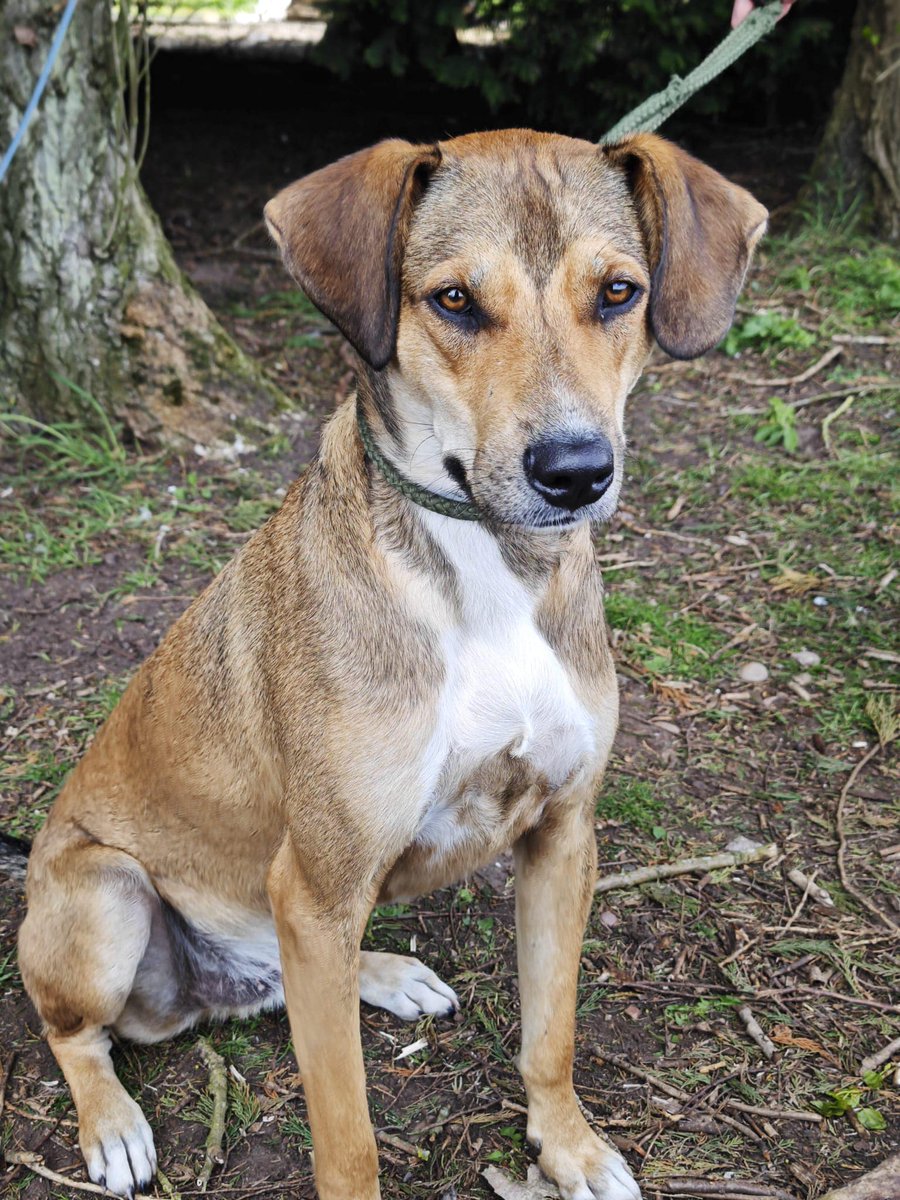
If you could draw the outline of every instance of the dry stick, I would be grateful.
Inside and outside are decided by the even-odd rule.
[[[821,1200],[887,1200],[900,1194],[900,1153],[895,1153],[876,1168],[846,1185],[828,1192]]]
[[[750,379],[735,377],[730,377],[747,386],[783,388],[806,382],[822,369],[843,353],[843,346],[837,345],[831,348],[807,369],[795,376],[770,379]]]
[[[686,1177],[670,1177],[655,1186],[667,1194],[679,1194],[701,1196],[747,1196],[758,1197],[762,1200],[795,1200],[790,1194],[779,1188],[744,1180],[713,1180],[704,1178],[684,1176]]]
[[[646,867],[601,878],[595,884],[594,893],[603,893],[620,888],[632,887],[643,883],[685,874],[738,866],[775,857],[779,848],[773,843],[747,852],[724,852],[714,855],[686,859],[675,862]]]
[[[2,1117],[5,1101],[6,1090],[18,1052],[13,1051],[5,1066],[0,1071],[0,1119]]]
[[[841,884],[858,902],[894,932],[900,932],[900,928],[887,914],[883,912],[849,880],[845,863],[847,843],[844,827],[844,809],[847,798],[858,776],[866,765],[878,754],[882,747],[880,742],[874,745],[855,766],[848,777],[841,791],[837,804],[835,821],[838,840],[837,862]]]
[[[850,388],[843,388],[822,392],[793,402],[788,406],[796,410],[833,399],[844,399],[850,396],[860,395],[872,392],[896,390],[897,383],[886,383],[884,384],[865,384]]]
[[[224,1059],[213,1048],[206,1038],[199,1038],[197,1045],[201,1055],[209,1071],[209,1089],[213,1102],[213,1109],[208,1136],[205,1145],[204,1165],[197,1179],[197,1187],[200,1192],[205,1192],[215,1165],[224,1161],[223,1146],[227,1101],[227,1077]]]
[[[738,1008],[738,1015],[743,1023],[749,1035],[763,1052],[767,1059],[772,1059],[775,1054],[775,1046],[756,1020],[749,1006],[744,1005]]]
[[[75,1181],[46,1167],[38,1156],[28,1151],[5,1150],[4,1155],[7,1162],[23,1167],[44,1178],[70,1189],[106,1196],[110,1195],[109,1191],[104,1187],[91,1183],[83,1183]],[[136,1194],[133,1200],[152,1200],[152,1198],[143,1194]]]
[[[697,1097],[674,1086],[654,1074],[632,1064],[627,1060],[611,1053],[596,1044],[592,1050],[596,1057],[638,1077],[676,1099],[693,1104],[697,1103]],[[727,1098],[721,1102],[723,1106],[761,1118],[793,1120],[814,1123],[821,1123],[823,1118],[817,1113],[776,1109],[762,1106],[755,1106]],[[728,1121],[729,1118],[708,1104],[702,1105],[711,1109],[720,1120]],[[747,1126],[740,1126],[745,1132]]]
[[[831,456],[835,457],[830,438],[830,430],[831,426],[836,420],[853,406],[856,397],[850,395],[842,402],[837,409],[828,414],[821,423],[821,436],[826,449]]]
[[[860,1067],[860,1073],[875,1070],[884,1063],[893,1058],[900,1050],[900,1037],[897,1037],[880,1050],[868,1056],[862,1060]]]
[[[799,888],[816,903],[823,907],[834,908],[834,902],[829,893],[815,882],[813,877],[808,876],[797,868],[793,868],[787,872],[787,878]]]

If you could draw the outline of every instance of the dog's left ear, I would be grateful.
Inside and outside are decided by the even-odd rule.
[[[336,325],[365,360],[379,371],[389,362],[394,352],[400,304],[400,275],[408,225],[415,203],[427,180],[441,159],[436,146],[415,145],[401,140],[389,140],[346,157],[286,187],[264,207],[266,223],[281,251],[286,267],[316,306]]]
[[[701,355],[716,345],[728,330],[753,248],[766,229],[767,211],[748,193],[670,142],[651,134],[638,134],[604,149],[610,162],[625,169],[648,248],[652,275],[649,308],[651,327],[660,346],[673,357],[686,359]]]

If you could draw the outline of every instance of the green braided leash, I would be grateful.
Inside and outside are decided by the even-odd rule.
[[[653,95],[613,126],[600,140],[601,144],[616,142],[629,134],[654,131],[695,94],[731,65],[756,43],[773,30],[782,10],[781,0],[755,8],[685,79],[675,75],[664,90]]]
[[[441,496],[422,487],[402,475],[382,454],[376,444],[361,405],[357,402],[356,410],[359,432],[367,455],[377,468],[387,483],[398,492],[416,504],[429,510],[454,519],[473,521],[481,521],[483,517],[479,509],[473,504]]]

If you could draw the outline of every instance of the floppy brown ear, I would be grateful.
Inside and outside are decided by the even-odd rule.
[[[652,275],[649,308],[651,327],[660,346],[675,358],[694,358],[715,346],[729,329],[753,247],[765,231],[768,212],[748,193],[670,142],[651,134],[638,134],[605,149],[608,159],[626,171],[649,252]]]
[[[427,177],[440,161],[439,149],[390,139],[346,157],[286,187],[266,205],[264,214],[270,232],[281,250],[286,267],[310,299],[337,326],[363,358],[378,370],[387,365],[394,352],[400,303],[400,274],[407,227],[416,199]]]

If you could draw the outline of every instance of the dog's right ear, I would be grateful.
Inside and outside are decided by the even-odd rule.
[[[395,346],[400,304],[400,275],[407,231],[415,203],[440,160],[439,148],[393,139],[348,156],[286,187],[264,207],[268,229],[280,248],[287,269],[317,307],[332,320],[367,363],[380,370],[391,360]]]

